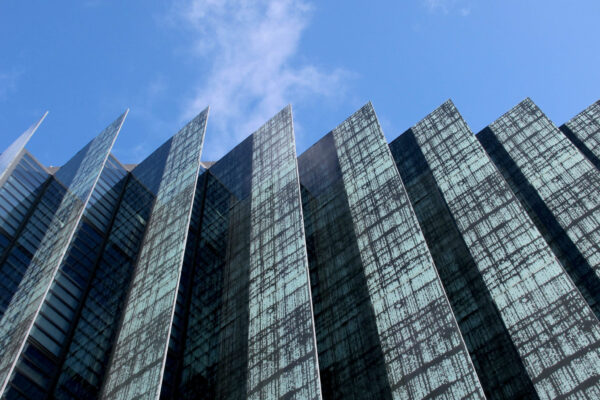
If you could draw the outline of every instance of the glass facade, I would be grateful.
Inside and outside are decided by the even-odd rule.
[[[140,397],[155,398],[160,391],[160,387],[183,258],[187,233],[200,165],[200,158],[208,113],[206,109],[174,136],[168,145],[161,148],[153,166],[164,165],[155,169],[163,173],[139,174],[139,180],[152,190],[156,189],[156,195],[136,265],[121,324],[101,397],[123,399]]]
[[[597,101],[559,128],[567,137],[596,168],[600,170],[600,101]]]
[[[95,263],[102,251],[103,239],[106,235],[109,223],[118,204],[119,195],[123,187],[126,172],[113,157],[109,157],[79,222],[64,259],[52,283],[28,338],[22,355],[17,362],[7,395],[18,394],[26,398],[35,399],[42,397],[44,393],[52,392],[53,384],[70,343],[73,329],[79,321],[81,304],[85,299],[91,277],[94,272]]]
[[[531,100],[527,99],[482,131],[477,137],[520,201],[597,316],[600,317],[600,198],[600,173],[554,125]]]
[[[0,184],[4,182],[5,177],[10,174],[11,167],[17,162],[20,154],[24,149],[27,143],[47,115],[47,112],[40,120],[31,126],[23,133],[6,149],[0,154]]]
[[[330,392],[325,394],[331,398],[364,397],[422,398],[433,392],[451,398],[484,398],[483,394],[418,224],[372,106],[368,104],[335,129],[323,140],[300,157],[301,181],[306,193],[306,218],[312,222],[309,239],[320,251],[310,252],[316,297],[314,303],[322,313],[316,314],[318,336],[322,343],[323,378]],[[334,252],[339,246],[336,242],[316,244],[323,229],[337,230],[337,221],[343,222],[344,213],[354,232],[348,239],[353,243],[340,251],[340,260]],[[373,311],[363,315],[367,323],[359,324],[360,319],[343,309],[337,297],[345,296],[343,281],[352,282],[359,290],[353,291],[361,305]],[[337,188],[342,203],[338,209],[339,217],[322,226],[327,219],[321,212],[327,212],[330,188]],[[361,364],[372,360],[381,367],[371,372],[374,377],[364,376],[362,383],[352,375]],[[346,377],[356,381],[346,388],[339,384]],[[339,332],[331,332],[331,324],[347,326]],[[371,390],[366,380],[374,379],[376,390]],[[345,268],[344,258],[350,259],[350,268]],[[356,360],[362,351],[367,357]],[[331,184],[323,185],[324,176]],[[380,369],[385,364],[386,374]],[[330,159],[325,166],[323,158]]]
[[[126,112],[102,132],[53,175],[61,199],[52,216],[46,216],[51,219],[21,279],[18,287],[0,320],[0,346],[6,355],[0,359],[0,390],[4,391],[14,370],[17,359],[22,350],[29,335],[36,332],[32,329],[43,302],[46,297],[75,230],[105,163],[126,115]],[[28,225],[36,222],[29,220]]]
[[[162,398],[286,398],[319,399],[320,395],[317,360],[303,228],[291,110],[288,106],[201,175],[189,233],[182,275],[188,278],[181,281],[167,360],[167,369],[162,390]]]
[[[588,305],[562,267],[504,179],[495,167],[452,103],[448,101],[412,128],[416,140],[463,238],[471,254],[540,398],[548,399],[564,396],[596,397],[600,395],[598,383],[600,376],[600,324]]]
[[[363,267],[344,188],[332,134],[328,134],[298,158],[310,275],[323,399],[352,398],[392,399],[391,388],[388,381],[385,363],[377,331],[375,317],[363,271]]]
[[[253,134],[201,175],[193,210],[172,331],[161,397],[189,399],[202,398],[245,398],[247,392],[246,387],[248,354],[248,278],[249,274],[251,183]]]
[[[0,316],[3,315],[13,296],[17,290],[25,272],[48,227],[51,217],[57,209],[63,190],[51,177],[44,167],[30,154],[25,150],[17,159],[15,165],[0,189],[0,251],[2,264],[0,264]]]
[[[104,210],[99,210],[106,216],[100,220],[106,224],[101,242],[90,263],[84,262],[79,252],[69,253],[68,261],[72,261],[73,268],[69,269],[64,265],[65,272],[69,271],[82,287],[82,295],[76,308],[77,320],[71,323],[69,330],[70,339],[61,356],[59,367],[53,377],[50,391],[55,398],[68,399],[97,399],[97,394],[104,379],[110,357],[135,263],[155,196],[131,173],[116,182],[108,194],[119,203],[108,213]],[[145,160],[136,169],[148,168],[149,163]],[[123,173],[122,168],[115,168],[114,173],[119,176]],[[83,271],[87,274],[86,278],[75,275],[79,271]],[[104,226],[96,222],[95,227]],[[91,223],[95,222],[92,216]]]
[[[537,398],[532,383],[517,352],[499,312],[485,284],[474,260],[439,189],[412,131],[409,130],[390,143],[391,150],[434,261],[475,367],[486,396],[490,399]]]
[[[126,114],[120,117],[61,168],[45,168],[24,148],[41,119],[0,155],[0,397],[8,399],[429,399],[600,398],[600,279],[596,273],[599,166],[596,143],[600,143],[600,102],[557,129],[529,99],[474,136],[450,100],[388,145],[371,104],[365,105],[297,158],[291,106],[282,110],[217,162],[200,162],[209,109],[205,110],[138,165],[122,165],[110,152]]]

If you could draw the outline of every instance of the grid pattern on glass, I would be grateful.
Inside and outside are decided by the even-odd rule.
[[[0,186],[2,185],[6,174],[10,173],[11,165],[18,159],[26,144],[35,132],[46,116],[47,112],[37,122],[32,125],[23,133],[6,149],[0,154]]]
[[[63,262],[57,273],[35,322],[24,351],[19,358],[9,387],[4,394],[9,398],[17,393],[31,400],[42,398],[51,393],[54,382],[72,338],[71,332],[77,323],[80,315],[79,309],[86,296],[88,286],[94,273],[96,261],[103,249],[103,245],[109,226],[105,221],[110,220],[116,210],[127,172],[113,159],[109,157],[92,193],[75,233]]]
[[[600,280],[591,266],[575,243],[569,236],[546,203],[541,197],[539,192],[531,185],[517,164],[498,140],[489,127],[482,131],[476,136],[524,208],[558,259],[596,315],[600,317]]]
[[[536,392],[489,292],[440,192],[411,129],[390,143],[390,149],[398,167],[402,179],[444,287],[487,398],[494,399],[537,398]]]
[[[322,391],[324,399],[391,399],[392,395],[378,333],[355,234],[354,227],[342,178],[332,134],[329,133],[301,155],[298,159],[307,247]]]
[[[600,327],[598,321],[541,236],[452,103],[448,101],[419,123],[412,129],[443,196],[509,332],[540,398],[544,399],[572,396],[583,398],[598,398],[600,391],[598,387],[600,356]]]
[[[142,396],[157,398],[159,394],[178,285],[196,184],[200,166],[200,159],[208,112],[208,108],[197,116],[172,138],[158,190],[138,259],[122,322],[101,397],[115,399],[127,399]]]
[[[26,151],[21,154],[0,188],[0,317],[2,316],[17,288],[47,228],[53,214],[57,208],[64,190],[55,190],[60,186],[56,182],[52,183],[50,176],[43,167]]]
[[[382,349],[394,398],[422,398],[433,394],[456,398],[485,398],[456,323],[400,177],[370,102],[336,128],[333,133],[342,175],[369,292],[373,306]]]
[[[559,128],[588,159],[598,169],[600,169],[600,101],[597,101]]]
[[[246,398],[248,326],[248,281],[250,238],[250,185],[252,166],[252,134],[204,173],[197,187],[197,196],[192,214],[178,298],[166,366],[174,370],[165,372],[161,394],[161,398],[195,399],[234,398]]]
[[[66,192],[44,235],[18,288],[0,322],[0,346],[9,356],[0,359],[0,388],[3,393],[13,370],[18,356],[23,347],[44,299],[47,293],[74,233],[95,184],[98,179],[126,115],[124,113],[59,170],[64,172],[55,175],[59,180],[61,176],[69,176],[70,185],[66,187]]]
[[[287,106],[254,134],[252,161],[250,237],[248,358],[247,399],[284,398],[321,399],[321,395],[307,262],[291,107]]]
[[[574,258],[581,254],[579,265],[568,263],[565,267],[578,287],[586,294],[591,293],[586,297],[597,314],[600,315],[600,304],[596,304],[600,296],[600,191],[600,173],[554,125],[531,100],[526,99],[492,124],[482,133],[480,141],[507,180],[516,190],[517,196],[537,217],[533,221],[545,225],[539,229],[552,235],[550,239],[560,240],[565,234],[575,248],[570,251]],[[593,282],[594,286],[588,290],[585,286]]]

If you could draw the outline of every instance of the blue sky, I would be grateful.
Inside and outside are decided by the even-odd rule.
[[[388,140],[405,131],[450,97],[476,133],[526,97],[531,97],[558,126],[600,98],[600,4],[597,0],[557,1],[406,0],[402,1],[216,0],[111,1],[93,0],[64,2],[4,0],[0,6],[0,152],[47,110],[51,111],[27,147],[46,165],[60,165],[126,109],[131,108],[113,152],[122,162],[139,162],[206,106],[211,105],[203,160],[216,160],[288,103],[292,105],[299,154],[371,99]]]

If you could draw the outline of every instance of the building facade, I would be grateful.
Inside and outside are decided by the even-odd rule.
[[[450,100],[388,144],[370,102],[297,157],[291,107],[286,107],[217,162],[200,161],[209,109],[202,112],[138,165],[122,165],[110,152],[127,114],[121,115],[61,168],[45,168],[25,147],[44,118],[33,125],[0,155],[0,397],[8,399],[507,399],[600,399],[600,103],[596,103],[558,129],[528,98],[475,136]]]

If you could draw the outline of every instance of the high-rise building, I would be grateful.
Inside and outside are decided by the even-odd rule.
[[[49,169],[24,148],[43,120],[38,121],[0,155],[0,397],[8,399],[504,399],[600,399],[600,103],[596,103],[558,129],[528,98],[475,136],[450,100],[388,145],[370,102],[297,157],[291,107],[286,107],[217,162],[200,161],[209,110],[205,110],[138,165],[123,165],[110,152],[127,114],[120,116],[62,167]]]

